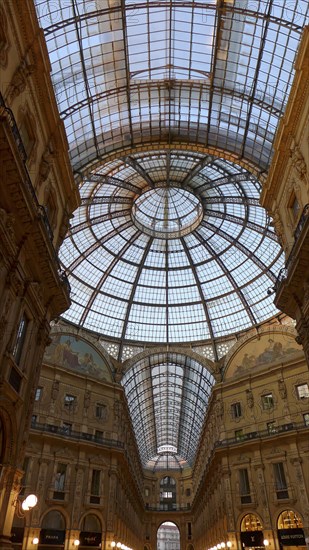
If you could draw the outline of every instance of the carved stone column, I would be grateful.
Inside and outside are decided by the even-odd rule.
[[[43,460],[39,460],[38,465],[39,468],[37,485],[36,489],[36,493],[38,500],[39,505],[35,507],[32,511],[32,522],[33,526],[39,526],[40,514],[43,512],[40,508],[40,503],[43,503],[46,497],[46,492],[45,494],[46,486],[48,469],[49,463],[50,465],[50,460],[45,460],[41,459]]]
[[[114,520],[115,504],[116,492],[117,476],[116,472],[110,470],[109,475],[109,494],[107,506],[108,506],[107,513],[107,519],[106,530],[109,531],[113,531],[114,529]]]
[[[74,505],[72,521],[72,529],[78,529],[79,525],[79,519],[81,515],[81,510],[84,505],[84,501],[83,484],[85,468],[80,466],[76,466],[75,469],[76,469],[75,488],[74,495],[75,493],[74,501]]]
[[[263,510],[263,517],[266,529],[272,527],[271,522],[270,512],[268,502],[268,497],[265,479],[264,474],[264,465],[257,465],[255,468],[256,472],[256,476],[258,484],[258,498],[259,504]]]

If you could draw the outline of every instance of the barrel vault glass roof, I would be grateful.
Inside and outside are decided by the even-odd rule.
[[[209,396],[214,382],[213,376],[197,361],[179,353],[164,353],[160,352],[140,360],[125,374],[122,381],[127,398],[132,420],[139,446],[142,461],[146,468],[172,470],[182,469],[188,466],[192,466],[200,433],[205,415]]]
[[[282,254],[268,216],[259,205],[260,184],[257,178],[266,174],[271,160],[273,142],[277,126],[286,106],[293,79],[295,57],[309,9],[307,0],[34,0],[40,25],[44,31],[51,64],[51,74],[61,118],[66,129],[72,166],[80,187],[81,203],[59,254],[72,286],[72,305],[65,315],[65,319],[114,341],[122,361],[124,344],[137,343],[151,345],[209,342],[217,361],[217,341],[260,323],[277,313],[267,290],[272,287],[283,262]],[[213,381],[210,374],[191,359],[175,354],[139,363],[126,372],[123,381],[144,466],[167,469],[192,463],[209,391]],[[160,384],[167,389],[161,396],[156,393]]]
[[[309,9],[307,0],[186,0],[36,0],[37,14],[44,30],[52,68],[52,77],[60,111],[68,137],[73,168],[80,171],[102,158],[109,152],[148,143],[178,141],[230,151],[240,158],[251,160],[262,169],[267,168],[276,127],[284,109],[291,88],[294,59]]]

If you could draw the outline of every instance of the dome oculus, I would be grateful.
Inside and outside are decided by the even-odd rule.
[[[199,199],[191,192],[178,187],[159,187],[145,192],[136,199],[132,208],[132,218],[137,227],[149,235],[154,237],[171,239],[180,237],[188,234],[198,227],[203,217],[203,208]]]

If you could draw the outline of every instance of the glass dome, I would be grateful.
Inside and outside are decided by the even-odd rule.
[[[278,313],[267,290],[274,285],[278,271],[284,265],[281,250],[267,214],[259,204],[260,184],[254,176],[244,169],[226,160],[194,153],[173,151],[144,153],[108,163],[84,179],[80,188],[82,203],[75,215],[68,235],[61,249],[61,260],[68,275],[72,291],[72,305],[64,316],[67,320],[109,338],[152,343],[180,343],[213,340],[245,329],[258,324]]]

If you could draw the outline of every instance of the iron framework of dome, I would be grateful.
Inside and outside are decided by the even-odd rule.
[[[309,9],[307,0],[194,0],[113,0],[35,0],[39,22],[43,29],[51,63],[51,74],[59,109],[67,134],[71,163],[80,187],[82,201],[61,250],[61,259],[72,286],[72,305],[65,315],[66,320],[102,335],[114,345],[119,359],[124,360],[123,350],[126,344],[169,344],[210,342],[215,360],[219,358],[218,341],[257,324],[277,314],[267,290],[273,286],[284,260],[268,217],[259,205],[260,183],[270,164],[275,133],[286,106],[293,79],[295,57]],[[167,373],[167,398],[177,411],[178,392],[170,381],[180,359],[171,356],[160,359],[159,364],[138,364],[145,379],[140,383],[138,369],[127,371],[124,380],[129,403],[135,385],[141,389],[141,401],[131,402],[132,416],[137,402],[146,420],[135,429],[143,463],[159,468],[193,461],[186,441],[190,430],[177,430],[179,417],[167,418],[163,401],[159,407],[147,397],[155,386],[153,369],[160,368],[159,378]],[[188,361],[178,383],[189,386],[196,371],[192,361]],[[166,437],[159,437],[158,427],[161,421],[166,428]],[[183,413],[189,413],[190,406],[182,395]],[[191,443],[195,449],[198,436]]]
[[[72,306],[65,315],[66,319],[80,326],[118,340],[154,343],[211,341],[258,324],[276,314],[276,310],[266,290],[273,286],[282,263],[281,251],[268,217],[259,204],[260,184],[250,173],[230,162],[209,156],[170,151],[131,156],[105,165],[86,179],[81,186],[82,205],[76,213],[60,256],[69,278],[72,290]]]

